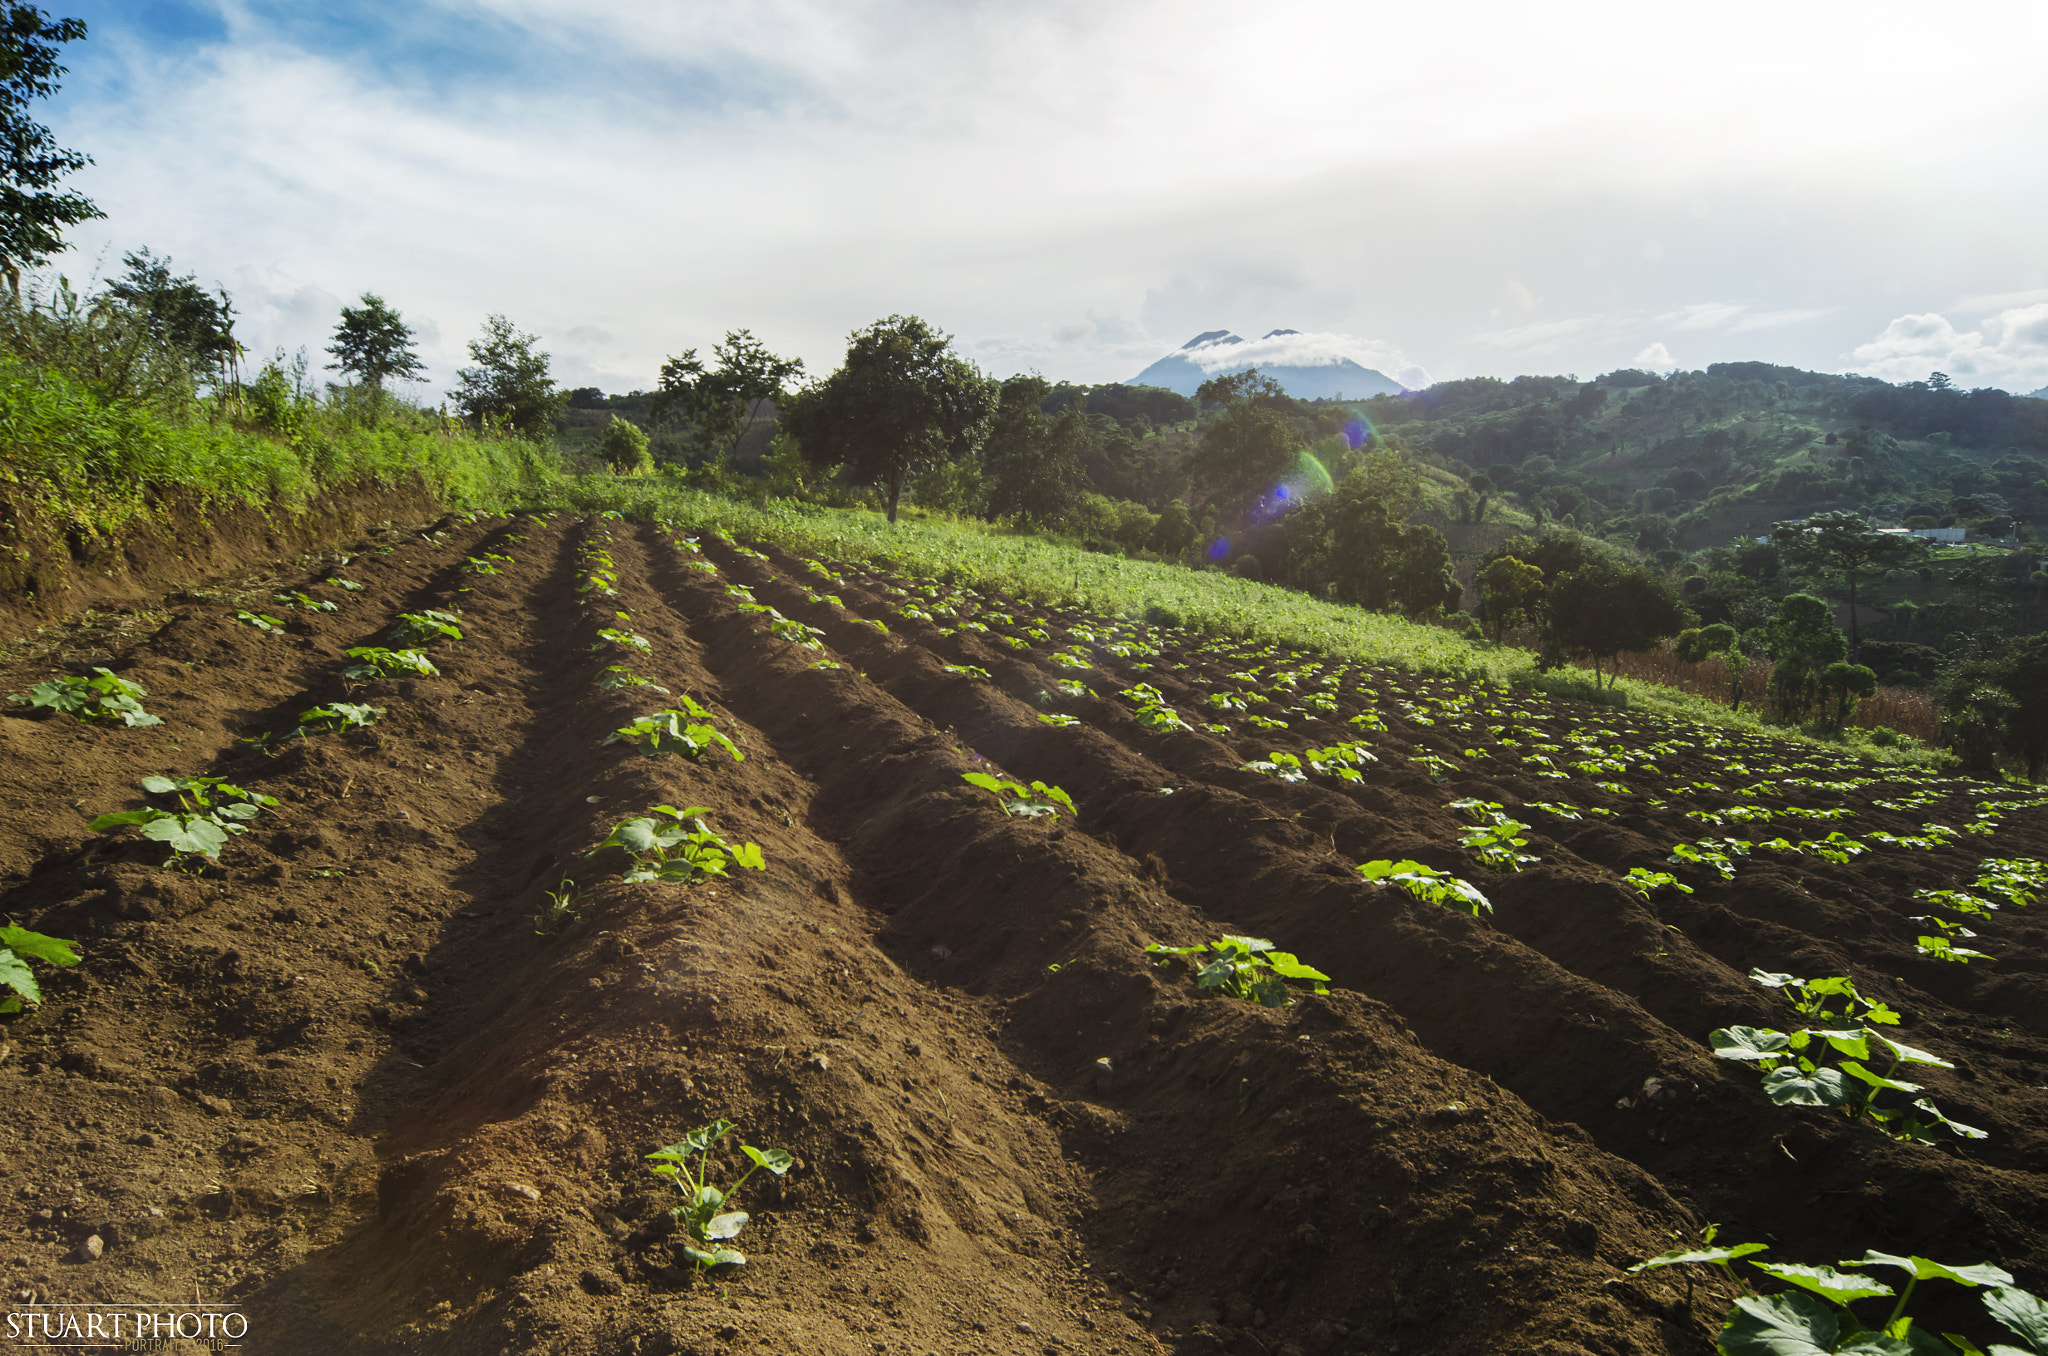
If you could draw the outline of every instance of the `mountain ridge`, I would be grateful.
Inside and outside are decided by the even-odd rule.
[[[1159,386],[1193,398],[1202,383],[1218,375],[1242,371],[1254,366],[1280,384],[1287,394],[1299,399],[1367,399],[1374,396],[1401,394],[1405,388],[1387,375],[1342,356],[1310,362],[1262,362],[1249,357],[1239,362],[1214,363],[1214,351],[1242,346],[1248,348],[1301,335],[1300,330],[1274,329],[1261,336],[1256,345],[1228,330],[1206,330],[1148,366],[1127,384]]]

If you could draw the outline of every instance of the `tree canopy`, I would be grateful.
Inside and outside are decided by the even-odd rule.
[[[91,162],[89,155],[58,147],[52,133],[29,115],[30,104],[55,92],[66,68],[57,63],[60,45],[85,38],[88,26],[76,17],[56,21],[36,6],[11,2],[0,14],[0,271],[18,293],[21,271],[66,248],[61,235],[63,228],[104,216],[84,194],[58,189],[60,179]]]
[[[124,255],[125,273],[107,285],[105,297],[140,323],[154,345],[178,356],[198,374],[209,374],[218,378],[236,359],[241,350],[233,335],[234,309],[224,289],[210,293],[198,286],[194,275],[174,275],[169,258],[156,256],[146,248]]]
[[[745,328],[729,332],[712,350],[716,366],[707,369],[694,347],[664,361],[660,371],[659,390],[651,406],[651,417],[658,420],[671,411],[681,412],[720,462],[729,458],[758,417],[764,405],[781,400],[789,383],[803,375],[802,359],[775,356]]]
[[[525,437],[540,438],[550,435],[554,421],[567,401],[567,395],[557,391],[550,373],[550,355],[536,350],[537,336],[520,332],[504,315],[489,315],[481,338],[469,342],[468,351],[475,366],[457,370],[458,384],[450,396],[465,416],[479,423],[500,423]]]
[[[1608,687],[1618,675],[1618,658],[1621,653],[1648,649],[1661,640],[1677,635],[1687,623],[1687,614],[1666,576],[1654,570],[1601,556],[1564,573],[1546,586],[1542,606],[1545,647],[1550,654],[1582,654],[1592,662],[1597,683],[1602,659],[1609,660]]]
[[[1835,511],[1817,514],[1800,522],[1780,522],[1773,526],[1772,543],[1786,560],[1817,571],[1840,571],[1848,589],[1850,608],[1849,659],[1856,660],[1860,646],[1860,632],[1857,612],[1859,579],[1924,551],[1925,543],[1920,539],[1877,531],[1865,518],[1850,512]]]
[[[1281,409],[1289,401],[1279,385],[1253,368],[1205,381],[1197,395],[1203,406],[1222,406],[1222,412],[1208,425],[1187,468],[1200,493],[1212,500],[1224,518],[1238,519],[1276,491],[1287,474],[1295,469],[1307,445]]]
[[[325,350],[338,360],[327,367],[341,371],[380,391],[387,379],[421,381],[424,367],[414,351],[414,331],[377,295],[365,292],[358,307],[342,307],[333,342]]]
[[[895,522],[904,479],[922,465],[955,459],[978,448],[987,434],[997,404],[998,384],[951,350],[949,337],[916,316],[892,315],[852,334],[842,367],[790,399],[780,416],[783,428],[797,438],[807,459],[817,466],[843,466],[856,484],[876,485],[883,489],[888,519]]]

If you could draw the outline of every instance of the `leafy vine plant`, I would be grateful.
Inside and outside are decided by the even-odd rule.
[[[1884,1093],[1919,1094],[1924,1088],[1896,1077],[1903,1064],[1951,1068],[1948,1062],[1877,1031],[1875,1027],[1899,1025],[1901,1015],[1884,1003],[1864,997],[1849,978],[1837,976],[1810,980],[1754,969],[1749,977],[1761,986],[1779,991],[1797,1012],[1817,1024],[1791,1032],[1737,1025],[1712,1031],[1709,1040],[1717,1057],[1754,1064],[1763,1075],[1763,1091],[1777,1104],[1833,1108],[1853,1122],[1867,1121],[1895,1139],[1934,1145],[1933,1131],[1940,1128],[1964,1139],[1985,1139],[1988,1132],[1950,1119],[1926,1097],[1916,1097],[1907,1107],[1878,1103]],[[1882,1073],[1869,1066],[1886,1060]]]
[[[673,1181],[685,1199],[671,1211],[684,1237],[681,1250],[699,1272],[718,1265],[744,1265],[745,1254],[728,1245],[752,1218],[747,1212],[730,1208],[742,1187],[755,1172],[764,1169],[779,1178],[794,1166],[794,1158],[784,1149],[763,1150],[743,1143],[740,1150],[752,1163],[732,1186],[722,1189],[710,1183],[712,1150],[735,1126],[722,1118],[687,1134],[682,1140],[645,1156],[657,1162],[650,1170]]]

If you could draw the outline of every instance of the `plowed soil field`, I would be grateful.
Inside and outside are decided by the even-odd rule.
[[[453,519],[41,632],[9,651],[0,692],[97,662],[146,687],[157,728],[103,728],[17,706],[0,721],[0,917],[79,943],[81,965],[42,969],[44,1004],[0,1023],[0,1272],[10,1313],[215,1303],[246,1317],[239,1350],[264,1353],[1224,1353],[1705,1352],[1734,1292],[1713,1276],[1624,1270],[1711,1222],[1785,1261],[1832,1262],[1872,1249],[2004,1266],[2038,1292],[2048,1273],[2048,943],[2036,909],[1976,886],[1986,861],[2048,857],[2048,811],[2014,790],[1882,770],[1790,743],[1287,653],[612,518]],[[1988,1137],[1907,1144],[1827,1108],[1773,1105],[1753,1067],[1714,1056],[1710,1030],[1800,1023],[1750,970],[1851,978],[1903,1015],[1899,1039],[1948,1063],[1907,1068],[1938,1108]],[[649,1153],[720,1117],[741,1141],[795,1155],[787,1177],[757,1174],[742,1193],[746,1265],[700,1274],[683,1262]],[[155,802],[137,784],[151,774],[219,776],[280,798],[201,871],[163,869],[168,848],[88,821]],[[693,885],[625,882],[611,827],[658,805],[695,808],[730,844],[757,843],[766,866]],[[1190,968],[1146,954],[1228,933],[1266,938],[1331,976],[1330,992],[1274,1008],[1198,993]],[[427,607],[457,614],[463,637],[427,647],[440,676],[344,683],[342,653]],[[688,695],[745,757],[648,755],[607,735]],[[1921,954],[1927,889],[1971,890],[1999,908],[1966,919],[1987,959],[1964,965]],[[1414,860],[1463,876],[1491,899],[1477,916],[1360,879],[1372,859]],[[1529,824],[1522,871],[1492,872],[1462,846],[1477,799]],[[973,771],[1063,787],[1079,815],[1007,817]],[[369,728],[290,739],[301,711],[340,700],[384,709]],[[1994,1340],[1969,1296],[1930,1285],[1924,1322]],[[1673,872],[1693,893],[1625,887],[1632,867]],[[1706,838],[1728,864],[1670,865],[1672,848]],[[238,608],[283,618],[279,634],[236,621]],[[275,600],[293,590],[337,606],[325,614]]]

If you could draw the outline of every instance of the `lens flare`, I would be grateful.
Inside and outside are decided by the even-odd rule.
[[[1225,558],[1230,552],[1230,540],[1226,537],[1220,537],[1208,548],[1207,555],[1213,561],[1219,561]]]
[[[1293,493],[1300,496],[1331,492],[1334,488],[1334,479],[1322,461],[1311,452],[1304,451],[1299,458],[1293,480]]]
[[[1364,446],[1372,439],[1374,432],[1370,423],[1361,415],[1355,414],[1344,426],[1342,433],[1350,447],[1355,450]]]

